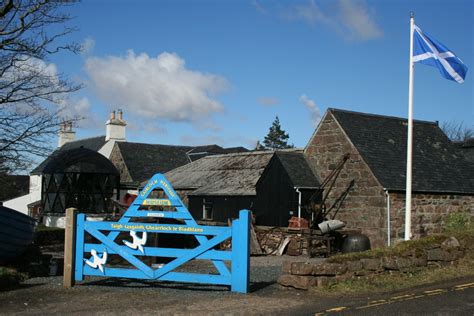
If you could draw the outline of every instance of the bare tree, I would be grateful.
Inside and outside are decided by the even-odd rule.
[[[66,36],[76,30],[67,26],[70,16],[61,12],[63,7],[72,4],[67,2],[42,0],[3,0],[0,5],[0,173],[24,170],[30,166],[36,156],[47,156],[51,151],[51,137],[57,133],[60,123],[67,118],[61,116],[61,108],[65,107],[67,95],[81,88],[81,86],[68,81],[63,74],[57,72],[54,64],[48,63],[51,56],[62,51],[77,53],[82,48],[77,44],[58,44]],[[68,118],[74,121],[78,118]]]
[[[459,141],[457,142],[465,141],[470,138],[474,137],[474,129],[472,128],[466,127],[463,122],[461,122],[451,121],[447,122],[446,121],[441,124],[441,128],[446,135],[447,135],[447,137],[453,141]]]

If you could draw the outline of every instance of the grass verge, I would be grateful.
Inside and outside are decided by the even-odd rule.
[[[361,277],[338,282],[327,287],[321,288],[314,288],[314,291],[323,294],[332,294],[336,295],[345,294],[357,294],[390,292],[438,282],[445,281],[461,277],[474,276],[474,253],[469,253],[456,264],[442,267],[432,267],[404,273],[384,274],[375,275],[368,277]]]
[[[465,255],[454,264],[450,264],[445,266],[431,266],[407,272],[383,273],[363,277],[357,277],[335,283],[326,287],[320,288],[314,287],[313,291],[326,295],[355,294],[390,292],[433,283],[445,281],[461,277],[474,276],[474,250],[466,250]],[[451,236],[454,236],[464,248],[473,248],[465,246],[474,244],[474,231],[471,226],[469,229],[453,231],[427,237],[416,240],[404,241],[394,247],[379,248],[359,253],[354,253],[339,255],[329,258],[327,262],[334,262],[338,263],[366,258],[379,258],[385,256],[415,255],[431,248],[438,246],[445,240]]]

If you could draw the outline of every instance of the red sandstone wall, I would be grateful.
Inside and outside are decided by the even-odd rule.
[[[386,198],[382,187],[375,178],[366,164],[362,159],[356,149],[350,142],[329,111],[321,123],[317,131],[310,141],[305,150],[305,154],[309,159],[313,168],[322,181],[331,172],[346,153],[350,153],[351,157],[346,163],[326,203],[328,207],[333,203],[348,186],[351,180],[355,180],[355,185],[347,197],[336,218],[345,222],[348,229],[359,229],[370,238],[372,247],[385,246],[387,241],[386,205]]]
[[[461,211],[470,212],[474,217],[474,196],[442,194],[412,194],[412,233],[414,238],[425,236],[432,233],[438,233],[442,232],[445,218],[449,213]],[[390,193],[391,207],[391,239],[404,238],[405,222],[405,193]]]
[[[119,172],[120,174],[120,182],[123,183],[131,182],[133,180],[132,179],[123,158],[121,153],[117,145],[115,144],[112,150],[110,157],[111,162],[112,162]]]

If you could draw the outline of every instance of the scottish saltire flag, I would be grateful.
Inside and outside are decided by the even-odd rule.
[[[415,25],[414,36],[413,59],[414,62],[419,62],[430,66],[437,67],[443,77],[447,79],[455,81],[459,83],[463,83],[468,69],[466,65],[445,46],[435,39],[422,32],[420,28]]]

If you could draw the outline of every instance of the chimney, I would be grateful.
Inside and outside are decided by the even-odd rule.
[[[106,141],[112,140],[119,141],[126,141],[125,132],[126,123],[123,119],[123,113],[121,109],[118,109],[118,118],[116,118],[115,111],[115,110],[110,113],[110,118],[106,123]]]
[[[58,143],[58,147],[62,147],[65,144],[71,142],[75,140],[75,134],[76,134],[72,129],[72,122],[62,122],[60,125],[60,129],[58,134],[59,138]]]

